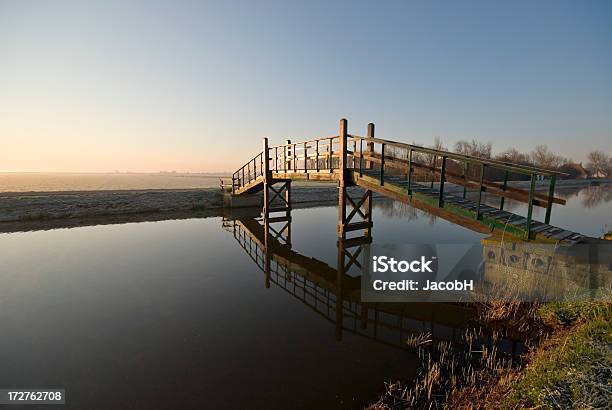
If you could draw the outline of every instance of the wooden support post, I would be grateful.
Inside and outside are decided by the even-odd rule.
[[[381,146],[381,150],[380,177],[380,185],[383,186],[384,184],[384,177],[385,157],[385,143],[382,143]]]
[[[339,146],[340,152],[339,161],[338,184],[338,192],[339,196],[338,209],[338,237],[342,242],[346,239],[345,225],[346,221],[346,185],[345,181],[346,173],[347,149],[347,137],[348,133],[347,129],[348,125],[346,119],[340,119],[339,141],[340,140]]]
[[[536,174],[532,172],[531,176],[530,187],[528,199],[528,208],[527,213],[526,230],[525,239],[528,240],[530,239],[531,223],[532,219],[533,205],[533,198],[535,190]]]
[[[411,185],[412,165],[412,158],[413,152],[412,148],[409,148],[408,163],[408,175],[407,173],[408,185],[407,189],[408,191],[408,195],[412,195],[411,189]]]
[[[307,168],[308,161],[308,157],[307,144],[305,141],[303,145],[304,157],[304,170],[306,174],[307,172],[308,166]]]
[[[298,157],[296,151],[296,144],[294,143],[292,148],[293,164],[293,171],[296,172],[297,170],[297,159]]]
[[[435,177],[436,164],[437,156],[435,155],[433,155],[432,168],[432,177],[431,184],[430,188],[433,189],[434,185]]]
[[[467,175],[468,168],[468,164],[469,163],[465,162],[463,164],[463,174],[464,178],[463,193],[463,199],[466,199],[467,193],[468,176]]]
[[[286,243],[290,248],[291,246],[291,208],[292,210],[291,203],[291,180],[287,180],[285,183],[285,201],[287,208],[287,210],[285,215],[288,219],[287,232],[287,238]]]
[[[352,168],[355,169],[358,167],[355,165],[356,157],[357,159],[356,154],[357,148],[356,144],[357,144],[355,139],[353,139],[353,148],[352,152],[353,152],[352,158],[353,156],[352,165],[353,163]]]
[[[478,198],[477,200],[476,219],[479,220],[480,218],[480,210],[482,198],[482,191],[484,178],[485,168],[485,164],[481,163],[480,167],[479,186]]]
[[[251,162],[250,160],[247,164],[247,169],[248,181],[250,184],[251,180],[251,175],[250,166]]]
[[[367,139],[371,139],[375,138],[375,127],[374,123],[369,123],[367,127]],[[372,156],[374,152],[374,143],[372,142],[368,142],[367,145],[367,154],[368,156]],[[367,161],[365,165],[366,165],[366,169],[372,169],[373,164],[371,161]]]
[[[438,207],[442,209],[444,202],[444,189],[446,161],[447,157],[443,155],[442,159],[441,170],[440,183],[439,190]]]
[[[550,179],[549,191],[547,207],[545,217],[545,223],[549,225],[550,221],[555,189],[556,177],[555,173],[549,177]]]
[[[502,187],[502,191],[506,191],[507,184],[508,180],[509,172],[505,170],[503,183]],[[502,194],[500,202],[500,210],[503,210],[505,199],[505,198]]]
[[[365,195],[368,195],[368,198],[364,204],[364,212],[366,216],[365,221],[368,222],[372,223],[373,218],[372,211],[373,210],[372,203],[372,199],[373,195],[372,191],[368,190],[365,193]],[[371,234],[372,226],[371,226],[364,230],[364,236],[369,237],[371,237]],[[368,260],[369,262],[369,257]]]

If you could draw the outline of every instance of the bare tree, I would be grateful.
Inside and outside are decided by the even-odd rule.
[[[568,162],[567,159],[554,153],[548,149],[547,145],[539,145],[530,153],[531,161],[534,166],[550,169],[555,169]]]
[[[494,157],[498,160],[518,164],[526,164],[530,163],[528,154],[522,153],[515,148],[510,148],[498,154]]]
[[[491,143],[482,143],[477,141],[473,139],[471,142],[461,140],[456,143],[454,148],[455,152],[463,155],[467,155],[480,158],[491,159],[492,145]]]
[[[606,153],[602,151],[591,151],[587,156],[588,162],[586,168],[592,176],[600,176],[609,177],[611,173],[612,167],[612,158],[608,157]]]
[[[433,149],[445,151],[447,150],[442,141],[440,138],[441,137],[435,137],[433,146],[432,147]]]

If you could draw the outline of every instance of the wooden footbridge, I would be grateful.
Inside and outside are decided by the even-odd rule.
[[[349,134],[347,120],[342,118],[338,135],[296,142],[287,140],[285,144],[269,147],[267,137],[263,141],[263,150],[233,174],[231,184],[227,185],[234,196],[244,196],[264,190],[264,211],[267,215],[283,212],[284,216],[270,217],[272,222],[287,218],[287,212],[291,209],[290,190],[292,181],[334,181],[338,183],[339,197],[338,239],[352,241],[346,234],[355,231],[364,231],[366,239],[372,226],[371,214],[372,192],[406,203],[452,222],[483,233],[502,233],[516,238],[546,242],[578,243],[586,238],[582,234],[549,225],[553,204],[564,205],[566,200],[554,196],[557,172],[536,167],[480,158],[377,138],[374,125],[369,123],[366,137]],[[506,199],[526,204],[525,217],[503,209]],[[351,198],[346,191],[349,186],[363,187],[365,192],[361,198]],[[548,192],[536,192],[536,180],[549,180]],[[533,220],[534,206],[545,209],[544,221]],[[528,181],[529,188],[521,188],[510,182],[517,179]],[[363,238],[352,238],[358,243]]]

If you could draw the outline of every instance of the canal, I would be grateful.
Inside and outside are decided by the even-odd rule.
[[[474,314],[460,306],[407,304],[398,308],[381,309],[375,320],[382,325],[363,327],[352,311],[359,312],[356,304],[348,302],[342,326],[338,329],[333,310],[335,294],[291,274],[271,283],[234,234],[232,218],[212,217],[0,234],[0,387],[5,388],[66,388],[68,409],[165,408],[361,408],[376,400],[384,390],[384,382],[400,380],[408,382],[418,374],[420,359],[404,342],[408,335],[420,331],[452,341]],[[386,200],[375,200],[373,243],[477,243],[485,236],[401,204]],[[337,207],[329,206],[293,210],[291,228],[291,248],[298,253],[336,267]],[[555,207],[551,223],[596,237],[611,228],[612,198],[609,186],[562,192],[568,199],[566,207]]]

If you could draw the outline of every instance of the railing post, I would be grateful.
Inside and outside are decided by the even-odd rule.
[[[264,181],[264,182],[268,182],[269,176],[270,167],[269,166],[270,160],[268,144],[268,138],[264,136],[263,141],[263,146],[262,165],[263,165],[262,169],[262,173]]]
[[[362,174],[363,156],[363,139],[360,138],[359,157],[359,175],[361,178]]]
[[[264,137],[262,143],[263,141],[263,145],[262,162],[263,166],[262,170],[263,180],[264,187],[263,192],[264,217],[266,218],[266,223],[267,223],[269,203],[268,204],[269,198],[269,180],[269,161],[268,138]]]
[[[384,176],[385,156],[385,143],[382,143],[381,146],[381,163],[380,168],[381,166],[380,173],[380,185],[383,186],[384,184]]]
[[[339,146],[340,152],[339,161],[338,184],[339,199],[338,206],[338,236],[340,240],[346,239],[345,225],[346,221],[346,186],[345,182],[347,154],[347,137],[348,133],[347,129],[348,125],[346,119],[340,119],[339,141]]]
[[[320,169],[319,162],[319,141],[317,138],[315,145],[316,152],[315,155],[316,166],[316,170],[318,173]]]
[[[482,197],[482,190],[484,177],[485,169],[485,164],[481,163],[480,167],[479,186],[478,198],[477,200],[476,219],[479,220],[480,218],[480,209]]]
[[[443,155],[442,159],[441,170],[440,185],[439,190],[438,207],[443,207],[444,201],[443,194],[444,190],[445,174],[446,163],[447,157]]]
[[[503,184],[502,187],[502,191],[505,192],[507,187],[508,178],[509,174],[507,170],[506,169],[504,176]],[[506,198],[502,195],[500,202],[500,210],[503,210],[505,199]]]
[[[298,159],[296,152],[296,143],[294,143],[292,148],[293,164],[293,171],[296,172],[297,170],[297,157]]]
[[[250,160],[247,164],[247,169],[248,181],[250,184],[251,180],[251,175],[250,166],[251,162]]]
[[[307,167],[308,155],[307,144],[305,141],[303,145],[304,157],[304,170],[306,174],[307,172]]]
[[[357,168],[355,164],[356,158],[356,154],[357,148],[356,144],[357,144],[355,139],[353,139],[353,155],[352,168],[355,169]]]
[[[333,142],[333,138],[329,138],[328,151],[328,158],[327,156],[328,168],[330,173],[333,172],[332,165],[332,160],[333,148],[332,150]]]
[[[555,186],[556,180],[556,175],[554,174],[550,176],[550,180],[549,191],[548,200],[545,218],[545,223],[549,225],[552,208],[554,197]]]
[[[373,123],[369,123],[367,127],[367,138],[371,140],[375,137],[375,124]],[[374,142],[368,142],[367,145],[367,152],[368,156],[372,156],[374,152]],[[367,161],[366,164],[366,169],[372,169],[372,167],[373,163],[371,161]]]
[[[235,173],[233,174],[232,175],[232,191],[231,191],[233,195],[235,192],[235,183],[236,177],[235,179],[236,173]]]
[[[408,171],[407,175],[408,183],[408,195],[412,195],[411,190],[411,185],[412,165],[412,161],[413,149],[411,148],[409,148],[408,163]]]
[[[291,168],[290,159],[290,148],[291,140],[287,139],[285,144],[284,159],[284,168],[285,174],[289,168],[290,170]]]
[[[526,226],[526,237],[525,239],[529,240],[530,238],[531,223],[532,219],[533,205],[533,199],[535,188],[536,178],[536,174],[532,172],[531,176],[530,187],[528,199],[528,206]]]

